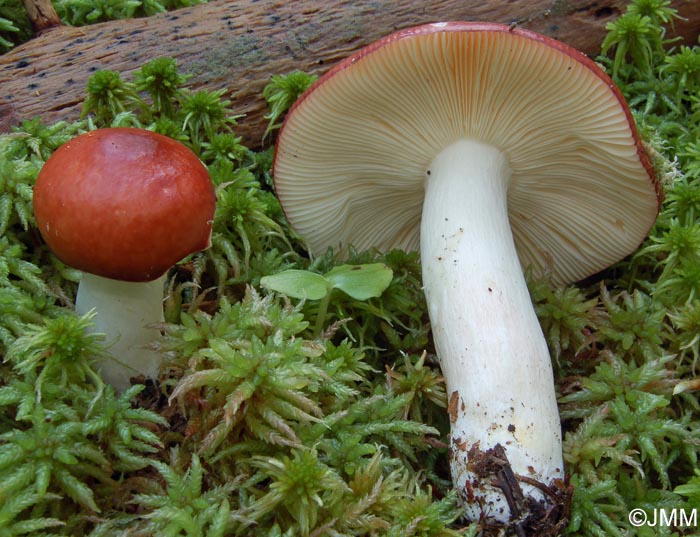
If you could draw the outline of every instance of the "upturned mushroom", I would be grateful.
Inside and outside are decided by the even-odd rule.
[[[157,338],[157,331],[148,325],[163,321],[164,278],[167,270],[184,257],[209,246],[215,206],[215,191],[206,168],[189,148],[165,136],[145,130],[132,128],[110,128],[87,132],[62,145],[46,162],[39,173],[34,190],[34,212],[40,233],[57,257],[70,266],[83,271],[76,299],[76,313],[83,314],[95,308],[95,330],[106,334],[113,360],[106,360],[99,365],[102,377],[120,391],[130,386],[130,378],[141,375],[151,379],[157,376],[161,360],[160,353],[147,347]]]
[[[529,296],[523,270],[530,266],[536,274],[548,273],[556,284],[576,281],[599,271],[633,252],[647,234],[659,211],[660,190],[624,99],[609,77],[590,59],[567,45],[523,29],[491,23],[447,22],[401,30],[357,52],[331,69],[293,105],[279,133],[274,164],[275,187],[290,223],[307,242],[313,255],[334,247],[420,249],[424,287],[436,350],[446,382],[451,423],[450,460],[452,477],[471,513],[508,521],[514,507],[502,488],[478,477],[477,456],[503,449],[526,498],[547,502],[536,482],[547,484],[564,477],[560,426],[550,355]]]

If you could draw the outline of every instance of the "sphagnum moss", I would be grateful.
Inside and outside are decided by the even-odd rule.
[[[192,92],[172,59],[160,57],[136,72],[130,82],[117,73],[98,73],[88,90],[83,121],[45,125],[37,117],[0,138],[0,339],[3,357],[0,388],[0,535],[94,535],[426,536],[487,535],[492,531],[462,518],[447,476],[445,393],[431,344],[417,256],[404,252],[351,252],[343,261],[330,253],[312,261],[288,226],[270,187],[270,150],[252,152],[235,135],[237,113],[219,91]],[[530,282],[532,296],[556,366],[567,470],[573,491],[568,535],[696,534],[697,528],[633,528],[627,516],[634,509],[699,509],[700,406],[696,400],[700,286],[697,228],[700,216],[700,46],[675,46],[671,36],[675,12],[666,0],[633,0],[625,14],[608,25],[601,58],[632,106],[641,131],[656,148],[658,172],[666,174],[664,206],[657,222],[639,252],[603,273],[572,287],[554,288],[544,279]],[[152,129],[189,144],[209,168],[219,196],[212,249],[186,260],[170,272],[162,348],[168,359],[158,383],[135,387],[119,397],[93,380],[92,362],[102,343],[85,331],[90,319],[71,317],[76,277],[37,242],[31,206],[31,186],[42,163],[59,145],[85,129],[127,124]],[[263,291],[260,278],[292,269],[324,273],[344,264],[385,263],[394,273],[382,296],[359,301],[337,292],[327,306],[322,334],[313,334],[318,304]],[[275,77],[264,94],[270,102],[268,142],[284,112],[313,79],[297,73]],[[64,2],[71,13],[102,17],[79,3]],[[15,31],[0,25],[0,40]],[[136,10],[159,9],[159,5],[142,3]]]

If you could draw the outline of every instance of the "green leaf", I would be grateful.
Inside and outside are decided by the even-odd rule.
[[[95,501],[92,489],[82,481],[65,470],[61,469],[56,472],[56,476],[61,488],[69,497],[82,506],[92,510],[98,514],[100,510]]]
[[[354,265],[344,265],[335,267],[325,275],[334,288],[342,290],[351,297],[357,300],[365,300],[375,297],[379,297],[392,281],[393,276],[393,272],[389,267],[382,263],[372,263],[374,264]]]
[[[329,292],[332,287],[329,281],[321,275],[308,271],[292,269],[261,278],[260,282],[263,287],[282,293],[293,298],[312,300],[319,300],[325,297]]]
[[[51,477],[51,467],[49,463],[44,461],[38,463],[38,468],[37,466],[35,485],[37,494],[40,496],[44,496],[47,492],[50,483]]]

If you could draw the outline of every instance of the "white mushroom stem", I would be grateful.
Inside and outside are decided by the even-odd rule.
[[[515,473],[546,483],[563,476],[561,433],[549,352],[534,310],[515,247],[508,217],[507,196],[511,172],[506,156],[495,147],[468,140],[461,140],[444,149],[432,162],[427,173],[420,239],[424,286],[435,343],[450,400],[451,440],[451,468],[453,481],[470,505],[469,510],[477,516],[482,510],[486,515],[505,521],[509,519],[510,511],[502,491],[477,477],[470,469],[467,453],[476,443],[482,453],[501,444]],[[520,482],[525,495],[542,498],[541,492],[534,487]]]
[[[94,332],[105,334],[109,352],[113,359],[107,359],[97,365],[102,378],[120,393],[131,386],[130,378],[141,375],[152,379],[157,377],[162,357],[158,351],[148,348],[159,336],[159,332],[149,325],[163,321],[163,290],[165,275],[149,282],[127,282],[105,278],[87,273],[83,273],[76,299],[76,313],[82,315],[94,309],[96,313],[94,320]]]

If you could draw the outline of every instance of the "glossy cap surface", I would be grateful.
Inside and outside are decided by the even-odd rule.
[[[61,261],[75,268],[108,278],[127,281],[149,281],[158,277],[187,255],[209,247],[216,197],[207,169],[189,148],[165,136],[139,129],[127,128],[111,128],[92,131],[76,137],[59,148],[46,162],[40,172],[34,188],[34,211],[40,234]]]

